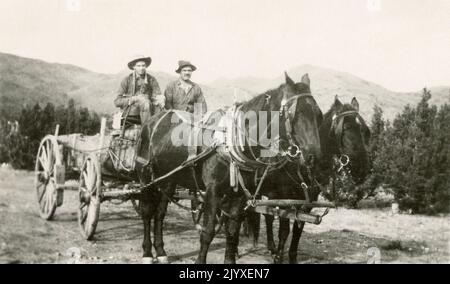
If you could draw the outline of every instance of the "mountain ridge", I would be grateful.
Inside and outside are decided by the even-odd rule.
[[[6,53],[0,53],[0,112],[18,112],[24,104],[29,104],[53,102],[55,105],[64,104],[72,97],[78,104],[104,114],[110,114],[116,111],[113,102],[121,81],[130,71],[124,70],[115,74],[108,74],[98,73],[72,64],[50,63],[43,60],[28,58]],[[419,101],[421,91],[413,92],[394,92],[378,84],[364,79],[347,72],[305,64],[290,68],[286,71],[293,80],[298,82],[303,74],[308,73],[311,80],[311,90],[323,112],[328,110],[337,94],[343,103],[349,103],[352,97],[356,97],[360,103],[360,112],[369,122],[373,111],[373,106],[376,104],[382,107],[387,118],[391,119],[409,103],[414,104]],[[284,74],[280,75],[274,78],[265,78],[253,76],[246,76],[229,79],[221,78],[205,84],[200,84],[207,101],[210,110],[233,104],[235,100],[240,101],[248,100],[264,91],[278,87],[284,80]],[[450,86],[433,86],[428,88],[433,92],[431,102],[439,105],[450,101]],[[151,70],[149,73],[156,77],[163,92],[169,82],[178,78],[166,72]]]

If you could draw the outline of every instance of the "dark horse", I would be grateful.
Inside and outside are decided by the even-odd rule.
[[[158,188],[152,188],[142,193],[140,205],[144,226],[143,257],[152,257],[151,223],[154,219],[154,245],[158,260],[167,260],[163,242],[163,223],[168,203],[174,194],[176,185],[191,189],[197,188],[206,192],[204,196],[204,213],[203,228],[200,234],[200,250],[196,263],[205,263],[208,249],[214,237],[217,213],[221,211],[226,216],[224,221],[226,237],[225,263],[234,263],[239,239],[239,231],[243,214],[248,198],[243,189],[236,190],[230,186],[230,158],[227,154],[229,145],[219,144],[192,167],[186,168],[161,181]],[[280,111],[279,144],[279,153],[268,161],[284,158],[289,154],[294,157],[301,152],[301,156],[309,158],[320,156],[320,146],[317,117],[318,107],[310,92],[308,75],[303,76],[302,82],[296,83],[286,74],[286,82],[277,88],[266,92],[239,106],[242,113],[255,112],[259,121],[259,111]],[[166,111],[153,117],[144,124],[141,134],[141,146],[139,147],[136,168],[141,182],[146,183],[167,173],[186,161],[193,149],[185,143],[174,143],[174,139],[187,140],[194,129],[184,120],[180,120],[176,112]],[[216,111],[203,123],[202,130],[203,137],[216,137],[215,133],[222,131],[217,126],[224,116],[224,111]],[[265,146],[249,144],[246,139],[242,152],[246,159],[256,163],[257,157]],[[255,171],[243,171],[241,176],[248,193],[254,194],[256,189],[255,178]],[[196,151],[206,153],[214,144],[214,139],[202,143]],[[247,133],[253,126],[246,123],[243,131]],[[270,128],[270,118],[265,127]],[[179,132],[180,128],[188,130]]]
[[[370,138],[370,131],[363,119],[359,114],[359,104],[356,98],[353,98],[351,104],[342,104],[336,96],[333,104],[330,109],[325,115],[319,129],[321,144],[322,156],[314,170],[314,176],[307,183],[311,186],[309,197],[311,201],[316,201],[321,191],[330,200],[341,200],[347,198],[351,192],[342,197],[337,197],[340,193],[334,189],[335,178],[352,178],[356,186],[362,183],[369,171],[369,162],[366,148]],[[275,172],[267,181],[266,187],[270,188],[282,183],[285,190],[270,190],[269,198],[278,198],[305,199],[303,192],[299,190],[299,181],[294,179],[295,175],[288,175],[289,179],[280,178],[284,174]],[[279,244],[276,250],[273,234],[273,225],[274,217],[270,215],[265,215],[265,219],[267,234],[267,246],[274,256],[276,264],[282,262],[285,241],[289,233],[289,220],[281,217],[279,231]],[[289,263],[297,263],[297,254],[299,242],[305,223],[295,221],[293,227],[293,233],[289,251]],[[257,241],[259,228],[259,218],[254,216],[249,219],[249,228],[253,235],[255,245]],[[314,179],[325,185],[331,185],[332,189],[320,190],[321,186]]]
[[[353,183],[356,185],[363,183],[369,171],[369,159],[367,149],[370,138],[370,131],[366,123],[359,113],[359,103],[354,96],[350,104],[342,104],[336,95],[335,100],[330,109],[324,116],[324,120],[320,127],[320,134],[322,151],[323,155],[320,161],[318,180],[322,185],[328,185],[330,181],[330,177],[338,177],[346,176],[352,179]],[[335,196],[340,192],[334,192]],[[337,196],[332,198],[338,198]]]

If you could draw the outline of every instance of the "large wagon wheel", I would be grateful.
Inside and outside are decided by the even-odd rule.
[[[198,230],[200,234],[203,229],[203,225],[204,207],[204,202],[200,201],[196,199],[192,199],[194,200],[191,200],[191,210],[192,218],[197,230]],[[219,233],[222,227],[224,220],[223,215],[219,211],[216,216],[216,222],[214,234],[215,235]]]
[[[56,171],[56,166],[62,166],[62,160],[57,140],[54,135],[48,135],[43,138],[40,144],[35,164],[35,186],[39,205],[40,215],[43,219],[50,220],[54,215],[57,205],[57,194]]]
[[[79,192],[79,197],[78,222],[82,235],[88,240],[92,239],[93,235],[94,235],[99,218],[101,199],[101,186],[102,182],[101,177],[100,163],[96,155],[90,155],[85,161],[80,171]]]

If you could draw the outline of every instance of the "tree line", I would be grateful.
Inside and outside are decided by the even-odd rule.
[[[369,149],[372,171],[361,190],[372,193],[381,186],[385,192],[393,195],[401,210],[410,210],[414,213],[427,214],[446,213],[450,212],[450,101],[439,107],[428,104],[432,94],[429,90],[423,89],[422,98],[416,106],[407,105],[391,122],[383,118],[383,111],[379,106],[375,106],[371,126],[372,135]]]
[[[40,142],[45,135],[54,133],[57,124],[60,124],[59,134],[82,133],[86,135],[93,135],[99,132],[100,124],[100,116],[84,107],[77,107],[73,99],[70,99],[66,105],[60,105],[56,106],[51,103],[47,103],[43,108],[38,104],[31,106],[24,106],[15,121],[8,120],[0,115],[0,163],[9,163],[13,168],[20,169],[33,169],[36,156]],[[19,126],[15,130],[15,125]]]

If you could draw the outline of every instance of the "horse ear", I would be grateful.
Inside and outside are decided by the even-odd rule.
[[[353,97],[352,102],[351,100],[351,104],[356,111],[359,111],[359,103],[356,98],[357,97]]]
[[[335,96],[334,105],[337,107],[341,107],[343,106],[339,99],[337,93]]]
[[[283,73],[285,74],[285,78],[286,84],[291,86],[295,85],[295,82],[291,79],[287,73],[288,72]]]
[[[307,73],[303,75],[301,79],[301,82],[309,86],[310,86],[310,79],[308,73]]]

